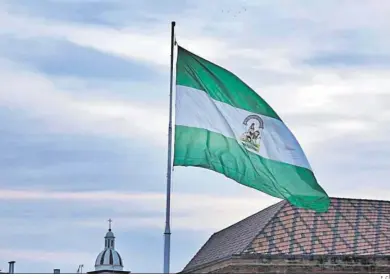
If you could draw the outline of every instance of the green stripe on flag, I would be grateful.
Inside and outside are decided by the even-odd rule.
[[[178,54],[176,76],[176,84],[199,89],[208,93],[211,98],[218,101],[226,103],[232,106],[281,120],[274,110],[254,91],[234,74],[221,67],[206,60],[190,52],[179,46],[178,49]]]
[[[305,168],[299,167],[284,163],[266,159],[254,153],[248,151],[234,139],[225,137],[221,134],[202,129],[176,125],[175,129],[174,166],[195,166],[213,170],[226,176],[242,184],[264,192],[275,197],[286,199],[295,206],[312,209],[318,212],[326,212],[329,206],[330,200],[324,190],[320,187],[311,171]]]

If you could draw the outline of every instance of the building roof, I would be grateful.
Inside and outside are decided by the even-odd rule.
[[[99,253],[95,262],[95,267],[103,268],[107,268],[107,266],[112,267],[118,267],[123,270],[123,264],[122,259],[120,255],[115,249],[111,248],[106,248],[106,249]]]
[[[197,268],[203,265],[228,258],[234,255],[263,254],[270,255],[390,255],[390,201],[331,198],[331,204],[327,213],[320,213],[295,207],[286,201],[282,201],[267,208],[223,230],[212,235],[205,244],[192,259],[182,272]]]

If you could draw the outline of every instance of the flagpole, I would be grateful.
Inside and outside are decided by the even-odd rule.
[[[166,202],[166,216],[164,236],[164,273],[169,273],[170,261],[170,238],[171,234],[170,227],[170,208],[171,188],[172,166],[172,153],[171,155],[172,149],[172,108],[173,98],[172,94],[173,90],[173,69],[174,51],[175,37],[174,32],[175,24],[174,20],[171,24],[171,49],[170,72],[170,91],[169,114],[168,137],[168,151],[167,174],[167,179]]]

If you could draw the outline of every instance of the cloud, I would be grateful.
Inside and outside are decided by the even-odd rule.
[[[101,216],[95,215],[100,212],[96,209],[115,211],[115,222],[119,224],[117,229],[129,228],[164,228],[165,195],[161,193],[128,193],[121,191],[96,191],[74,192],[13,190],[1,189],[0,198],[8,203],[22,201],[42,206],[47,203],[49,209],[54,203],[58,206],[63,205],[65,207],[58,207],[55,211],[45,213],[40,217],[49,218],[55,217],[70,223],[73,210],[64,205],[70,203],[79,210],[80,219],[76,222],[77,226],[101,227]],[[172,195],[173,220],[176,230],[218,230],[248,215],[256,212],[278,201],[278,199],[259,194],[258,197],[238,196],[238,197],[183,193],[178,192]],[[88,211],[90,208],[94,208],[95,216],[86,214],[82,215],[84,211]],[[78,206],[84,204],[89,206],[82,210]],[[221,217],[228,207],[229,215]],[[126,219],[133,221],[127,223]]]
[[[9,203],[22,201],[30,203],[30,207],[34,204],[47,205],[49,209],[54,203],[59,207],[55,211],[45,213],[40,217],[50,219],[55,216],[70,226],[98,228],[102,225],[103,212],[110,214],[115,213],[115,226],[117,230],[144,228],[163,229],[165,208],[165,195],[161,193],[137,193],[118,191],[113,192],[107,191],[92,191],[82,192],[24,191],[0,190],[1,199]],[[216,231],[228,226],[275,203],[280,200],[259,193],[255,195],[227,196],[203,194],[179,193],[172,194],[172,220],[175,230],[183,230]],[[350,198],[379,198],[375,195],[367,196],[366,189],[363,185],[355,186],[352,195],[350,190],[337,191]],[[390,192],[384,189],[378,188],[381,193],[381,199],[390,199]],[[77,219],[71,219],[75,212],[79,212]],[[75,211],[67,206],[67,204],[73,204]],[[80,205],[85,206],[83,210]]]
[[[59,21],[45,19],[29,16],[24,16],[10,12],[2,12],[0,21],[2,25],[7,26],[7,30],[0,31],[0,34],[11,34],[19,38],[40,38],[49,37],[55,39],[65,39],[80,46],[94,48],[100,51],[117,55],[122,57],[126,57],[156,66],[161,70],[168,71],[170,48],[170,34],[169,26],[156,28],[154,27],[143,31],[142,33],[136,28],[117,29],[92,25],[70,23],[66,24]],[[220,49],[226,46],[221,42],[210,37],[200,37],[193,33],[190,41],[196,41],[197,45],[196,49],[202,49],[206,55],[210,55],[217,56],[222,53]],[[4,6],[5,10],[8,7]]]
[[[156,38],[151,39],[148,35],[135,34],[124,30],[118,31],[114,29],[102,27],[91,27],[86,25],[66,24],[60,22],[45,20],[38,18],[27,17],[11,15],[7,13],[3,12],[1,22],[9,27],[9,30],[1,33],[17,35],[17,38],[29,38],[50,37],[54,39],[60,39],[64,38],[73,43],[85,47],[93,47],[101,51],[124,56],[152,63],[163,64],[170,63],[162,60],[163,55],[160,53],[169,53],[169,49],[158,47],[157,48],[160,34],[155,34]],[[149,53],[144,50],[151,50]]]
[[[60,252],[56,251],[50,252],[51,251],[28,250],[14,250],[2,249],[1,260],[6,260],[14,258],[18,258],[19,260],[35,262],[46,262],[55,264],[62,263],[66,264],[70,263],[74,263],[74,257],[82,261],[88,260],[94,257],[95,255],[87,253],[79,252]]]
[[[17,2],[9,1],[4,1],[12,12],[15,12],[27,15],[32,14],[36,16],[43,17],[60,21],[70,21],[82,23],[88,23],[100,25],[106,25],[110,23],[102,19],[103,15],[117,8],[118,1],[85,0],[81,2],[80,1],[44,0],[37,3],[33,3],[30,1],[22,0]]]
[[[381,55],[370,55],[347,53],[338,53],[340,54],[332,53],[328,54],[324,54],[316,56],[304,61],[310,65],[315,66],[352,67],[390,67],[390,57]]]
[[[151,68],[145,67],[143,64],[134,62],[129,59],[126,60],[114,55],[100,52],[93,48],[83,47],[73,44],[67,41],[52,39],[43,39],[39,40],[27,39],[25,40],[13,38],[12,36],[3,36],[0,42],[0,54],[10,60],[27,65],[47,75],[58,75],[72,77],[77,77],[87,79],[102,79],[106,80],[124,79],[132,81],[146,82],[155,82],[160,76]]]
[[[0,159],[0,169],[1,183],[12,189],[23,189],[28,188],[76,191],[83,190],[100,190],[108,187],[119,190],[124,189],[132,190],[142,186],[143,191],[154,191],[160,188],[163,183],[158,181],[164,179],[165,171],[164,163],[166,154],[163,149],[155,147],[149,153],[144,150],[145,142],[127,139],[116,135],[99,137],[96,133],[80,134],[60,132],[56,133],[48,132],[46,125],[42,125],[39,121],[33,121],[19,112],[17,118],[14,112],[10,113],[0,109],[0,114],[8,123],[0,123],[0,129],[3,135],[0,139],[0,148],[2,152]],[[142,180],[142,184],[134,183]],[[148,144],[149,148],[154,145]]]
[[[49,78],[37,72],[28,71],[19,65],[7,60],[2,59],[1,62],[0,72],[3,77],[0,82],[3,94],[0,94],[0,104],[13,110],[21,110],[35,118],[39,118],[46,123],[48,129],[54,133],[86,133],[112,135],[126,137],[140,137],[149,135],[152,128],[154,132],[162,134],[165,133],[167,125],[166,112],[159,107],[147,104],[110,100],[106,98],[99,97],[91,98],[91,94],[85,94],[90,96],[85,99],[79,90],[78,95],[68,94],[67,91],[57,87]],[[161,144],[161,137],[149,138],[156,144]],[[145,125],[145,119],[155,124],[153,126]],[[149,111],[153,111],[152,115]]]

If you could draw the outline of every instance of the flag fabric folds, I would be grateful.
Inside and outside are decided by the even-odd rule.
[[[284,199],[298,207],[314,210],[318,212],[326,212],[331,201],[328,196],[318,183],[304,153],[295,137],[272,108],[253,90],[235,75],[227,70],[190,52],[178,45],[178,52],[176,67],[175,139],[174,144],[174,166],[193,166],[212,170],[249,187],[253,188],[278,198]]]

